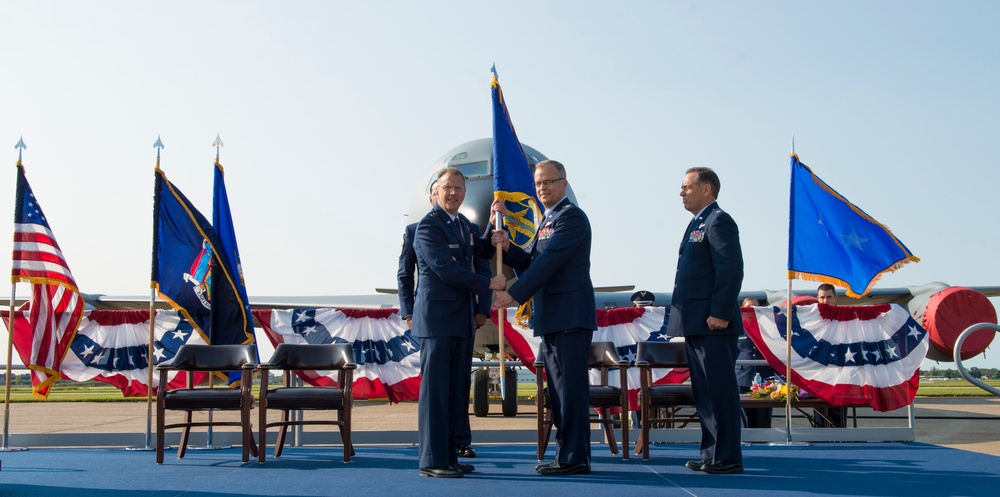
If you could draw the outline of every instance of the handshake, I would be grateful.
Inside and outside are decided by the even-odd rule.
[[[492,307],[496,309],[509,307],[511,303],[517,304],[506,290],[506,278],[503,274],[499,274],[490,280],[490,284],[489,288],[494,291],[493,302]]]
[[[494,294],[492,307],[496,309],[508,307],[513,303],[516,303],[506,290],[506,277],[501,273],[491,279],[489,288],[495,292]],[[498,228],[491,234],[491,241],[492,245],[505,252],[508,250],[510,241],[506,231]],[[491,213],[490,222],[492,226],[495,223],[498,215],[502,217],[506,214],[507,210],[502,200],[496,199],[491,206]]]

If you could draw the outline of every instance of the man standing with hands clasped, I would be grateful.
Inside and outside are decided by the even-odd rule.
[[[489,290],[505,289],[506,283],[502,274],[492,279],[476,271],[475,258],[489,259],[495,251],[488,241],[473,236],[470,222],[458,212],[465,198],[465,178],[459,170],[447,167],[437,176],[437,204],[417,225],[413,244],[417,259],[418,279],[412,322],[413,336],[420,339],[421,381],[418,404],[419,467],[421,476],[457,478],[476,469],[471,465],[457,463],[458,449],[457,435],[468,412],[470,363],[468,348],[476,330],[489,316],[477,309],[477,294],[489,296]]]
[[[743,331],[740,310],[737,301],[743,278],[743,262],[737,225],[730,215],[720,209],[716,201],[721,186],[716,172],[704,167],[695,167],[687,170],[682,183],[680,195],[685,209],[695,216],[686,230],[680,248],[667,335],[684,337],[696,407],[702,432],[701,459],[685,462],[687,468],[712,474],[743,473],[741,445],[741,410],[735,370],[738,338]]]
[[[590,473],[590,437],[588,360],[593,332],[597,329],[593,284],[590,277],[591,226],[585,213],[566,198],[567,182],[564,166],[557,161],[545,160],[536,165],[534,175],[537,196],[545,208],[545,215],[536,234],[537,238],[530,254],[511,244],[503,231],[494,231],[493,244],[502,244],[507,254],[503,262],[523,273],[508,290],[495,293],[493,307],[500,308],[524,302],[533,297],[532,322],[535,336],[543,338],[537,357],[544,362],[556,435],[556,456],[553,462],[540,464],[534,468],[541,475],[568,475]],[[502,200],[493,203],[493,212],[505,213]]]

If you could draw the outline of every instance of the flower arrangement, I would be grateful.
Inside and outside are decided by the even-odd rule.
[[[768,399],[779,401],[785,401],[789,391],[789,386],[783,383],[772,381],[768,381],[764,383],[754,383],[751,387],[750,396],[757,399]],[[798,400],[798,387],[791,385],[791,396],[792,400]]]

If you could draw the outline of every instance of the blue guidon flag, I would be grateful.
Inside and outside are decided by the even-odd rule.
[[[493,154],[494,198],[504,201],[507,212],[504,219],[512,243],[530,253],[535,238],[535,234],[543,211],[536,195],[533,180],[533,174],[516,134],[503,97],[497,74],[494,67],[491,85],[493,108]]]
[[[789,224],[788,277],[826,283],[845,288],[848,296],[857,298],[866,294],[883,274],[896,270],[906,263],[920,261],[887,228],[845,198],[814,174],[812,170],[800,162],[797,155],[791,154],[790,220]]]
[[[835,406],[869,405],[876,411],[891,411],[912,403],[919,385],[919,370],[929,346],[926,331],[898,304],[884,304],[868,306],[829,306],[822,303],[792,307],[791,367],[793,384],[801,386],[804,391]],[[743,324],[747,335],[756,345],[770,366],[779,371],[785,371],[787,315],[785,307],[744,307],[742,311]]]

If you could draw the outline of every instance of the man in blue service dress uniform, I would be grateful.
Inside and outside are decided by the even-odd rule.
[[[502,274],[491,280],[488,272],[480,275],[475,269],[475,257],[488,259],[494,254],[490,242],[473,236],[470,222],[457,212],[465,198],[465,178],[458,169],[447,168],[439,174],[437,181],[437,205],[421,220],[416,229],[413,245],[417,257],[418,281],[412,319],[413,335],[420,339],[421,381],[418,404],[419,467],[421,476],[456,478],[474,470],[473,465],[459,464],[456,437],[462,425],[462,416],[468,417],[470,361],[469,341],[473,340],[475,328],[485,322],[487,315],[477,312],[477,295],[489,295],[489,290],[505,289],[505,280]]]
[[[503,261],[523,273],[508,291],[495,293],[493,306],[499,308],[533,299],[532,322],[535,336],[543,338],[537,358],[544,362],[556,435],[556,456],[553,462],[536,466],[536,471],[542,475],[565,475],[590,473],[590,433],[588,362],[593,331],[597,329],[593,284],[590,277],[591,227],[586,214],[566,198],[566,174],[562,163],[546,160],[537,164],[534,173],[536,192],[546,211],[536,235],[537,239],[530,254],[510,244],[502,232],[494,232],[494,243],[503,243],[508,256]],[[494,202],[494,210],[502,210],[503,202]]]
[[[695,216],[686,230],[680,246],[667,335],[685,337],[691,380],[702,433],[701,459],[686,462],[685,466],[693,470],[714,474],[741,473],[743,469],[741,446],[741,412],[735,369],[738,337],[743,331],[740,310],[737,301],[743,278],[743,262],[737,224],[716,203],[721,183],[716,173],[708,168],[697,167],[686,170],[680,194],[685,209]]]
[[[400,315],[406,322],[408,328],[412,328],[412,317],[416,286],[415,278],[417,258],[413,245],[416,229],[419,222],[406,225],[404,232],[402,249],[399,258],[397,277]],[[471,429],[467,407],[457,430],[455,442],[458,446],[458,456],[472,458],[477,455],[471,445]],[[481,327],[490,314],[490,292],[477,295],[476,314],[476,328]],[[477,257],[475,261],[477,273],[487,275],[491,273],[490,260]],[[468,340],[467,354],[470,371],[475,340]],[[432,209],[436,202],[437,189],[435,182],[431,188],[429,199]],[[479,227],[470,223],[469,227],[473,238],[481,238]],[[464,389],[471,389],[471,376],[466,376],[468,385]]]

